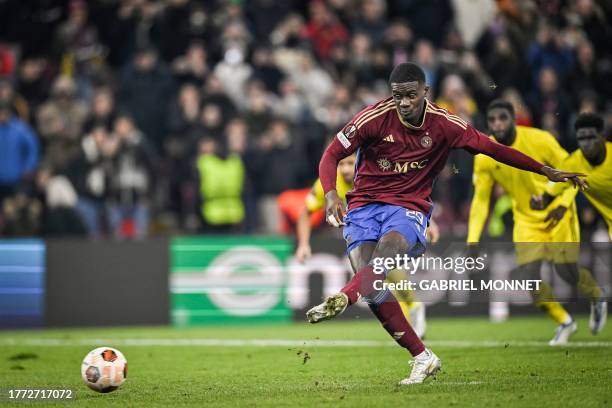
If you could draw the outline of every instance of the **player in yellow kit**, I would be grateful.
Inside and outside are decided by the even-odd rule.
[[[586,174],[586,181],[590,188],[583,192],[587,198],[603,217],[608,226],[609,235],[612,240],[612,142],[607,142],[603,133],[604,127],[604,121],[602,117],[592,113],[583,113],[578,116],[575,124],[576,136],[579,148],[566,158],[561,165],[561,168]],[[566,187],[565,183],[549,183],[541,196],[535,196],[531,203],[533,209],[542,210],[549,207],[558,197],[562,197],[561,205],[566,206],[574,200],[577,190]],[[607,313],[607,302],[602,299],[591,303],[591,310],[590,329],[595,334],[601,331],[605,325]]]
[[[471,206],[467,242],[471,244],[478,243],[489,212],[489,204],[492,187],[498,182],[511,197],[514,221],[513,239],[515,246],[520,272],[531,277],[539,275],[543,260],[552,262],[557,273],[565,280],[575,283],[573,278],[579,275],[577,263],[579,251],[579,226],[575,202],[569,198],[575,194],[570,188],[552,201],[551,205],[555,210],[549,212],[530,209],[531,196],[544,190],[547,184],[547,177],[527,172],[523,172],[493,160],[483,155],[476,155],[474,165],[473,183],[475,190]],[[541,162],[556,168],[561,168],[561,164],[568,154],[550,133],[537,129],[515,125],[514,110],[509,102],[502,100],[494,100],[487,109],[487,123],[496,141],[514,148]],[[548,344],[554,345],[565,344],[576,330],[576,323],[562,305],[554,300],[551,288],[544,284],[540,291],[532,293],[536,306],[547,312],[552,319],[559,325],[553,338]],[[587,270],[580,274],[581,281],[579,287],[593,299],[599,299],[602,293]]]
[[[297,238],[297,243],[295,255],[299,262],[304,262],[306,258],[310,257],[312,253],[310,245],[311,226],[310,221],[310,214],[324,208],[325,200],[323,189],[320,180],[317,179],[306,199],[306,205],[298,219],[296,228]],[[413,291],[401,291],[401,293],[396,293],[400,306],[410,322],[411,322],[416,333],[420,338],[424,338],[426,329],[425,310],[425,305],[421,302],[415,300]],[[340,161],[338,165],[337,178],[337,191],[339,196],[342,200],[346,200],[346,193],[353,189],[353,181],[355,174],[356,155],[354,154]],[[427,239],[435,243],[439,237],[439,232],[437,226],[430,220],[430,225],[427,232]],[[393,279],[392,275],[389,279]]]
[[[589,186],[588,190],[583,193],[601,215],[607,224],[610,238],[612,241],[612,142],[607,142],[603,133],[604,127],[604,119],[596,114],[583,113],[578,116],[575,124],[576,136],[579,148],[564,160],[563,168],[573,169],[587,175],[585,179]],[[567,183],[551,183],[546,186],[546,191],[532,207],[536,209],[543,209],[548,207],[555,197],[562,195],[567,200],[573,200],[578,191],[571,189],[566,189]],[[565,194],[566,190],[571,191],[571,195]]]

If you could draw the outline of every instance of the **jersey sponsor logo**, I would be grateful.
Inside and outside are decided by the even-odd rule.
[[[392,166],[392,164],[388,159],[384,158],[381,158],[377,160],[377,163],[381,170],[385,171],[389,170]]]
[[[383,141],[387,142],[394,143],[394,139],[392,134],[390,134],[384,138],[383,137]]]
[[[376,162],[381,170],[386,171],[392,170],[393,172],[400,173],[406,173],[412,170],[419,170],[424,168],[427,166],[429,159],[425,159],[413,161],[399,162],[392,162],[385,158],[379,158]]]
[[[338,132],[336,136],[345,149],[348,149],[351,145],[351,143],[342,132]]]
[[[399,173],[406,173],[411,170],[419,170],[425,168],[429,160],[430,159],[425,159],[421,160],[407,162],[396,162],[393,171]]]
[[[426,132],[426,135],[421,138],[420,142],[422,146],[422,147],[427,148],[431,147],[432,143],[432,138]]]

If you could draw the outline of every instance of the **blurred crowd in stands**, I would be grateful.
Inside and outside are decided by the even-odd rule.
[[[484,131],[484,108],[494,97],[506,97],[516,106],[518,124],[540,127],[552,133],[569,152],[576,148],[572,124],[577,112],[598,111],[612,124],[612,5],[604,0],[205,0],[55,0],[25,1],[0,0],[0,236],[77,235],[96,237],[143,237],[157,234],[216,232],[241,233],[275,233],[287,230],[279,194],[289,191],[306,191],[316,179],[319,159],[330,138],[361,108],[388,96],[387,79],[394,64],[412,60],[425,68],[431,99]],[[443,234],[464,237],[471,190],[472,158],[467,152],[455,151],[435,187],[435,216]],[[581,199],[583,228],[596,228],[597,214]]]

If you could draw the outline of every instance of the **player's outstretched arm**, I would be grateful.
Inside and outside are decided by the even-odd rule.
[[[555,169],[548,166],[543,166],[541,170],[544,175],[551,181],[556,182],[565,182],[570,181],[577,188],[583,191],[588,188],[587,182],[582,178],[587,176],[583,173],[571,172]]]
[[[516,168],[544,175],[551,181],[556,182],[562,182],[571,181],[577,188],[586,189],[586,183],[580,178],[586,176],[582,173],[568,172],[552,168],[541,163],[515,149],[492,140],[487,136],[471,127],[470,126],[463,136],[456,147],[462,147],[475,154],[480,153],[487,155],[498,161]]]

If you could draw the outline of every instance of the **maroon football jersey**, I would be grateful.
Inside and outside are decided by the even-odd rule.
[[[366,108],[357,114],[336,136],[326,151],[332,152],[337,159],[347,156],[357,150],[357,160],[354,187],[347,195],[349,210],[374,202],[382,202],[428,213],[433,205],[430,197],[435,179],[443,168],[451,149],[456,148],[464,148],[473,153],[486,152],[491,149],[491,143],[502,146],[491,141],[488,136],[476,130],[462,119],[426,100],[425,113],[421,123],[416,127],[402,120],[391,97]],[[531,171],[539,171],[540,164],[530,160],[528,166]],[[324,186],[326,193],[330,189],[324,182]],[[321,175],[322,182],[327,180]]]

